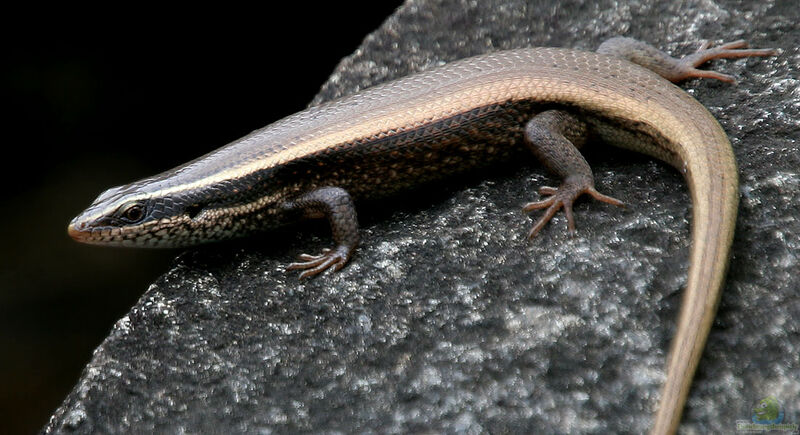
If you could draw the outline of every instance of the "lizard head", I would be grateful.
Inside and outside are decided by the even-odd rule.
[[[143,180],[133,184],[111,188],[101,194],[90,206],[71,221],[68,227],[68,234],[75,240],[83,243],[115,246],[170,247],[195,244],[190,235],[189,226],[198,223],[194,222],[203,208],[185,195],[174,195],[161,193],[156,190],[143,188],[149,180]]]

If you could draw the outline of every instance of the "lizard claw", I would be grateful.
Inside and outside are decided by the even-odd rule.
[[[528,234],[528,238],[533,238],[550,221],[557,211],[563,208],[566,216],[569,232],[575,232],[575,226],[572,205],[577,198],[584,194],[588,194],[596,200],[618,206],[625,206],[622,202],[612,197],[600,193],[595,189],[591,180],[582,179],[578,180],[566,179],[559,188],[547,187],[547,186],[540,188],[539,193],[543,195],[550,195],[547,199],[526,204],[523,208],[525,212],[546,208],[545,214],[538,220]]]
[[[334,250],[327,248],[324,249],[322,254],[316,255],[302,254],[298,257],[300,261],[291,263],[287,266],[286,270],[304,270],[299,277],[301,279],[314,276],[329,268],[335,271],[340,270],[349,260],[352,249],[344,245],[340,245]]]
[[[718,80],[729,83],[735,83],[734,77],[730,75],[714,71],[700,70],[695,68],[710,60],[721,58],[739,58],[761,56],[773,56],[777,54],[777,51],[773,49],[747,49],[748,45],[744,40],[737,40],[712,48],[710,41],[704,41],[695,53],[684,57],[677,61],[675,72],[675,76],[668,78],[673,81],[678,81],[690,78],[709,78]]]

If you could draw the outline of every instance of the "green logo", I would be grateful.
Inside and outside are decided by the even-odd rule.
[[[782,406],[774,396],[770,396],[763,399],[756,404],[752,409],[752,421],[753,423],[765,425],[770,424],[780,424],[784,418],[784,412]]]
[[[779,431],[798,434],[799,425],[795,423],[784,423],[784,410],[778,399],[773,396],[769,396],[760,400],[752,407],[751,420],[736,420],[737,431],[751,433],[773,431]]]

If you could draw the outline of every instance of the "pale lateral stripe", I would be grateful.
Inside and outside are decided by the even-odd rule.
[[[606,113],[624,119],[644,121],[652,125],[659,125],[664,135],[679,143],[688,139],[692,134],[686,131],[686,123],[681,123],[668,111],[656,105],[650,110],[645,109],[633,97],[604,86],[602,92],[587,85],[576,89],[576,82],[561,72],[554,77],[546,77],[541,68],[538,77],[525,76],[517,72],[513,75],[485,76],[485,80],[465,86],[460,83],[453,92],[445,92],[436,96],[422,95],[416,101],[397,110],[339,128],[308,139],[261,159],[202,178],[195,181],[129,197],[128,201],[162,196],[190,190],[240,177],[318,152],[335,145],[375,136],[393,129],[408,130],[445,119],[453,115],[484,106],[515,100],[527,99],[534,95],[536,100],[550,102],[561,102],[578,101],[584,109],[602,110]],[[118,205],[114,205],[92,216],[97,217],[105,215]],[[616,98],[609,98],[609,93],[616,93]],[[587,93],[596,93],[593,98]],[[631,108],[638,109],[634,113]]]

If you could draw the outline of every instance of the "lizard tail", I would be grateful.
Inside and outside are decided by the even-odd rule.
[[[738,180],[735,160],[727,138],[721,140],[707,141],[705,147],[693,148],[699,151],[686,157],[686,176],[691,192],[693,208],[692,239],[689,274],[678,319],[676,332],[668,355],[666,368],[667,378],[662,389],[660,402],[651,435],[674,434],[677,430],[693,378],[714,319],[727,269],[729,254],[734,232],[738,205]],[[715,134],[725,135],[720,128]]]

